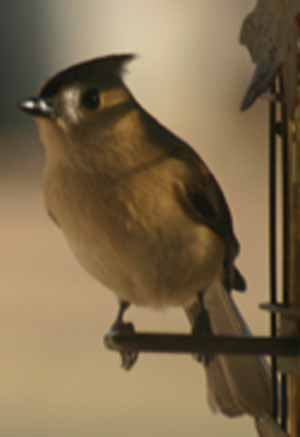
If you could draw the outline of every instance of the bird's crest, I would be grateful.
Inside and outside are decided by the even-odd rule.
[[[45,83],[40,92],[40,97],[46,98],[54,96],[58,92],[61,87],[73,82],[84,82],[87,80],[97,80],[109,81],[121,77],[124,72],[126,64],[131,61],[136,57],[134,54],[125,54],[123,55],[113,55],[97,58],[74,65],[58,73]]]

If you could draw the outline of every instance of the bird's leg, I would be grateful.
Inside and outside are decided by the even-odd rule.
[[[119,334],[134,334],[134,325],[131,323],[126,323],[122,320],[126,311],[130,305],[127,301],[119,301],[119,310],[116,319],[108,332],[105,336],[105,342],[106,346],[110,348],[114,348],[113,345],[113,337]],[[131,350],[126,350],[122,349],[120,351],[122,363],[122,367],[127,370],[131,369],[137,360],[138,356],[138,352]]]
[[[125,301],[120,301],[119,304],[119,308],[116,319],[113,324],[110,330],[113,331],[122,331],[123,328],[124,330],[124,325],[126,325],[123,320],[124,315],[130,305],[131,304]]]
[[[210,321],[209,314],[204,305],[203,293],[201,290],[198,295],[198,299],[199,305],[201,309],[198,314],[193,324],[192,335],[196,338],[201,338],[201,336],[212,336],[213,334]],[[206,354],[201,355],[197,355],[196,360],[201,361],[204,365],[208,365],[213,356]]]

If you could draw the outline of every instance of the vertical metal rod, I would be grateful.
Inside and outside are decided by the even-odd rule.
[[[277,252],[277,184],[276,157],[277,159],[276,140],[276,123],[277,121],[276,100],[270,102],[269,119],[269,236],[270,278],[270,299],[272,304],[277,304],[277,260],[276,256]],[[273,398],[272,410],[274,419],[277,420],[278,414],[278,391],[277,368],[277,358],[274,356],[271,360],[272,378]],[[274,339],[277,333],[277,319],[275,313],[271,313],[271,334]],[[276,96],[276,86],[274,81],[271,87],[272,95]]]
[[[289,305],[290,277],[289,271],[290,269],[290,205],[289,178],[289,173],[290,169],[288,143],[288,122],[287,109],[284,96],[283,80],[281,78],[280,92],[282,96],[281,108],[282,128],[282,163],[283,185],[283,193],[282,191],[283,199],[283,303],[287,306]]]
[[[296,309],[300,309],[300,285],[299,276],[300,254],[300,210],[299,206],[300,190],[300,109],[298,100],[297,105],[291,109],[291,113],[288,114],[289,120],[289,148],[290,176],[290,249],[290,289],[289,304]],[[291,437],[300,437],[300,376],[291,372],[288,377],[289,422],[291,434],[290,432]],[[298,58],[298,76],[299,80],[298,87],[298,92],[300,89],[300,46]],[[300,337],[300,325],[295,326],[295,334]]]
[[[282,146],[282,188],[283,224],[283,240],[282,244],[283,250],[283,262],[282,266],[283,278],[283,287],[282,300],[284,305],[288,306],[289,302],[290,284],[290,204],[289,181],[289,160],[288,137],[288,121],[283,79],[282,74],[280,74],[279,83],[280,81],[281,111],[282,126],[281,130]],[[281,374],[281,422],[282,428],[287,431],[288,413],[287,379],[287,374]]]

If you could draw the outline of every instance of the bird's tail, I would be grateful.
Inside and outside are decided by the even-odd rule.
[[[255,356],[220,355],[206,359],[205,368],[207,379],[207,391],[209,404],[214,411],[219,411],[228,416],[232,417],[247,414],[255,418],[257,431],[261,437],[282,437],[287,436],[272,418],[272,393],[270,372],[267,363],[263,358]],[[203,301],[205,309],[208,313],[211,332],[216,335],[251,336],[250,331],[232,298],[220,282],[216,282],[206,290]],[[198,302],[186,311],[193,327],[204,309]]]

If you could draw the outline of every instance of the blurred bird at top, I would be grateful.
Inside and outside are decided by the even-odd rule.
[[[257,98],[268,92],[271,87],[274,79],[283,64],[288,72],[288,79],[285,83],[285,100],[288,104],[288,106],[291,110],[298,101],[297,91],[298,76],[297,67],[297,59],[298,47],[297,43],[300,34],[299,30],[298,19],[300,11],[300,4],[298,0],[291,0],[287,3],[280,0],[257,0],[254,10],[246,17],[243,23],[240,34],[240,42],[247,47],[253,61],[256,65],[254,73],[245,95],[241,104],[241,110],[246,110],[250,108]],[[274,101],[278,96],[271,96],[268,97]]]
[[[59,73],[46,83],[37,97],[26,100],[21,104],[21,109],[35,117],[46,152],[46,162],[44,191],[46,205],[50,216],[65,235],[71,249],[82,266],[93,276],[116,294],[120,302],[120,311],[112,328],[120,330],[127,327],[123,320],[123,314],[129,304],[159,308],[175,306],[184,308],[192,324],[194,336],[209,331],[216,334],[249,335],[248,330],[231,297],[231,289],[244,290],[245,281],[234,265],[239,251],[239,244],[234,234],[232,218],[224,196],[216,180],[205,164],[192,148],[169,131],[141,107],[123,81],[124,66],[133,59],[133,55],[114,55],[96,59],[73,66]],[[269,374],[264,362],[258,357],[211,357],[205,361],[210,405],[232,417],[245,413],[254,416],[261,435],[282,435],[270,417],[272,400]],[[123,365],[129,368],[134,362],[135,356],[125,353]]]

